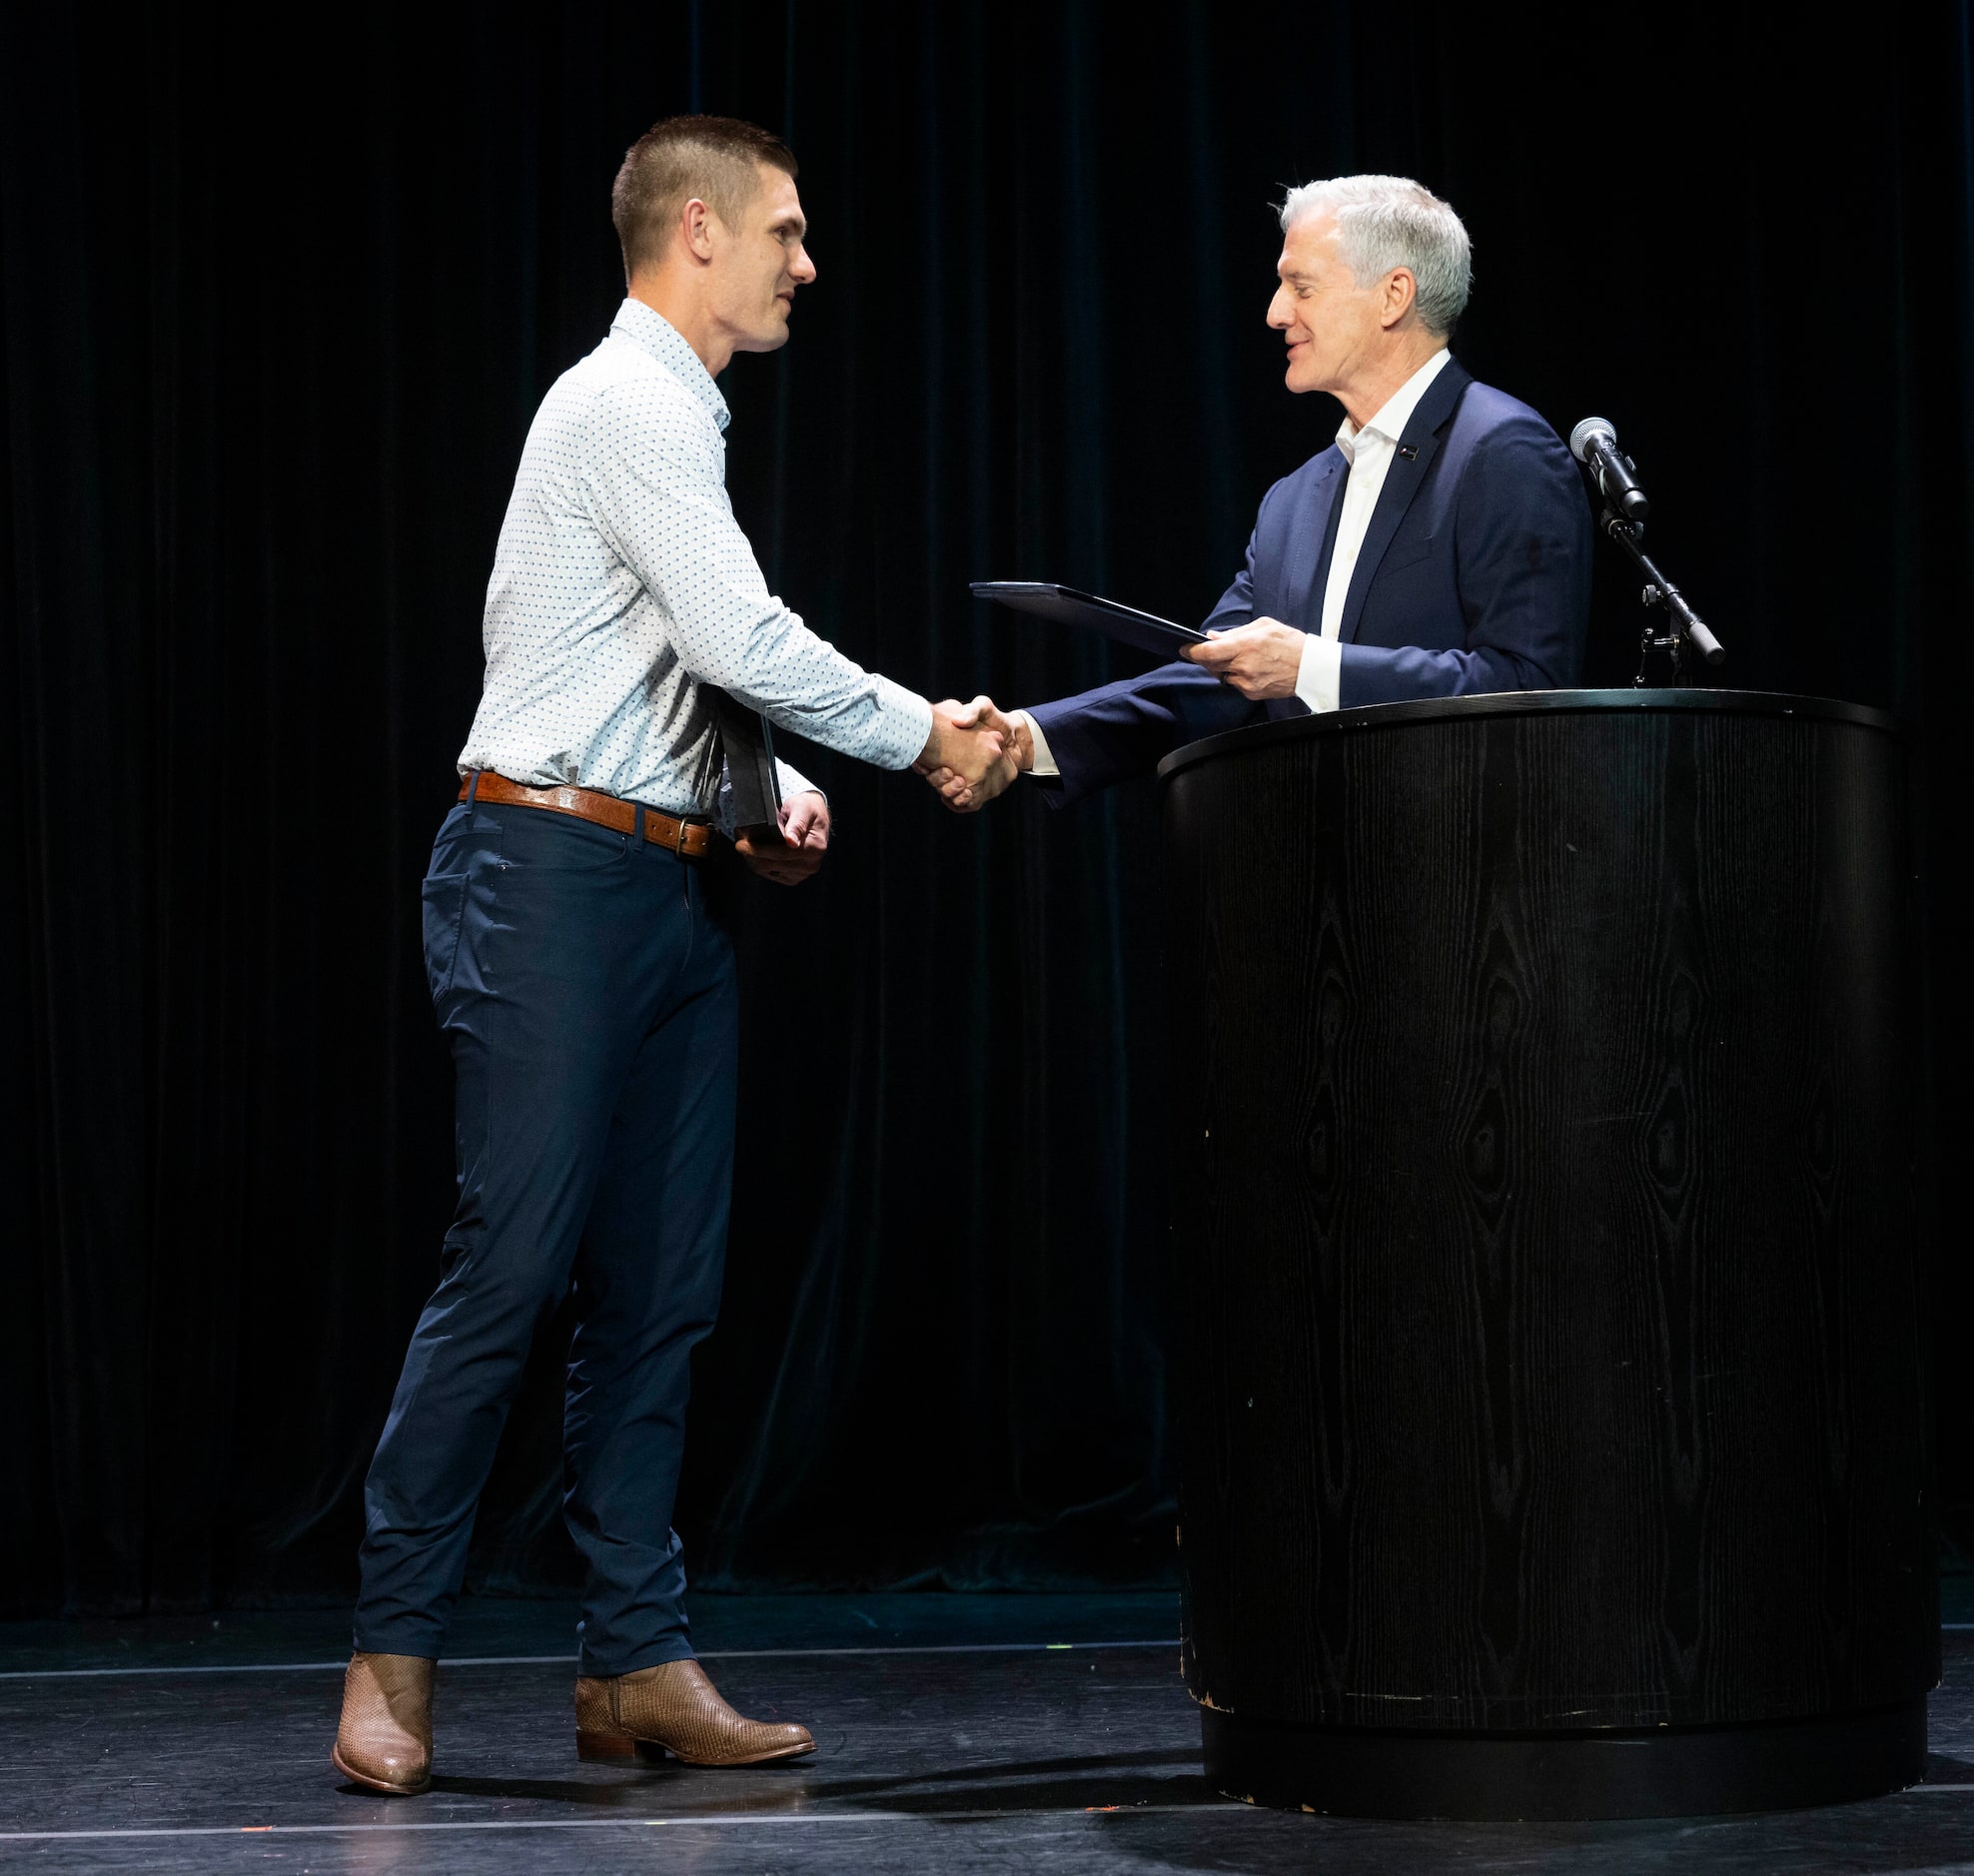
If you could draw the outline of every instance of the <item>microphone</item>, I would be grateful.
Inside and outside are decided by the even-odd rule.
[[[1636,480],[1635,465],[1617,449],[1614,430],[1606,420],[1594,416],[1580,421],[1570,433],[1569,448],[1573,458],[1591,469],[1602,496],[1630,522],[1641,523],[1648,517],[1650,502]]]

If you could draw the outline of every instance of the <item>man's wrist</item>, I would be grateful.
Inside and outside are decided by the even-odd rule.
[[[946,724],[934,709],[922,750],[911,766],[920,773],[930,773],[944,764],[946,753]]]
[[[1046,734],[1031,712],[1021,710],[1010,714],[1010,721],[1020,726],[1021,746],[1018,755],[1018,768],[1039,780],[1059,779],[1060,771],[1047,741]]]
[[[1035,758],[1033,720],[1025,710],[1016,710],[1008,718],[1012,734],[1009,753],[1013,756],[1017,770],[1027,774],[1033,767]]]

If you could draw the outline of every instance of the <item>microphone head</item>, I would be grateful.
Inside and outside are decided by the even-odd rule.
[[[1587,464],[1589,448],[1593,440],[1600,439],[1614,448],[1616,441],[1613,427],[1601,417],[1586,417],[1572,429],[1568,442],[1570,453],[1580,463]]]

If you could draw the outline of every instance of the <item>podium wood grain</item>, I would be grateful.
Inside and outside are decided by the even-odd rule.
[[[1677,692],[1479,700],[1284,724],[1189,750],[1165,765],[1176,1103],[1177,1407],[1188,1684],[1202,1704],[1238,1716],[1338,1726],[1494,1732],[1686,1726],[1828,1715],[1908,1701],[1936,1681],[1938,1633],[1918,1332],[1899,743],[1864,712]]]

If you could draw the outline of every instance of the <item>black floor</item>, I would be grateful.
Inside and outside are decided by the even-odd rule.
[[[1262,1811],[1224,1800],[1198,1775],[1198,1721],[1177,1674],[1177,1608],[1167,1596],[698,1597],[696,1639],[719,1686],[746,1711],[808,1722],[822,1749],[794,1766],[735,1772],[581,1766],[572,1753],[570,1614],[547,1603],[469,1603],[440,1682],[436,1789],[420,1800],[388,1800],[343,1786],[328,1764],[348,1629],[335,1612],[0,1628],[0,1861],[57,1870],[539,1871],[852,1872],[1021,1870],[1289,1872],[1897,1872],[1974,1871],[1974,1629],[1948,1631],[1946,1684],[1932,1704],[1932,1773],[1913,1791],[1875,1802],[1778,1815],[1603,1826],[1382,1824]]]

